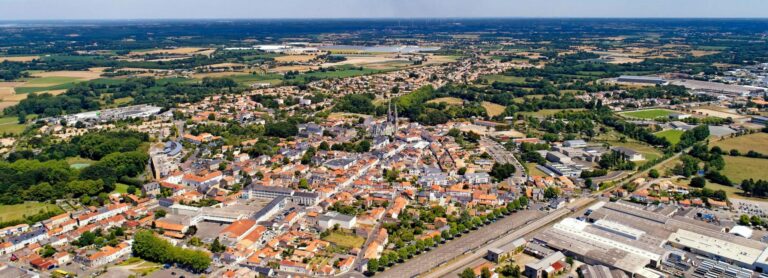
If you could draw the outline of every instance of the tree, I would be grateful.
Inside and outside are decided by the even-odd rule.
[[[698,177],[692,177],[690,184],[691,187],[702,188],[706,185],[706,181],[704,178],[696,176]]]
[[[377,259],[373,258],[374,259],[370,259],[367,264],[367,268],[368,272],[373,273],[375,273],[379,268],[379,263]]]
[[[494,163],[494,164],[491,170],[490,175],[497,179],[498,180],[503,180],[511,176],[515,173],[516,170],[513,164],[504,164]]]
[[[560,193],[559,189],[555,187],[547,187],[544,191],[544,197],[547,199],[553,199],[558,197]]]
[[[476,276],[474,272],[471,268],[467,267],[458,275],[461,278],[476,278]]]
[[[750,219],[751,220],[749,216],[745,214],[742,214],[739,219],[739,224],[742,225],[750,225],[751,223]]]
[[[492,273],[491,272],[487,267],[483,267],[481,271],[481,278],[490,278],[492,277]]]
[[[167,213],[165,210],[161,209],[158,209],[154,211],[154,215],[155,219],[157,219],[165,217]]]
[[[209,250],[214,253],[218,253],[222,252],[226,250],[226,247],[220,243],[218,237],[216,237],[210,246]]]
[[[751,224],[754,226],[761,226],[763,225],[763,221],[762,220],[759,216],[755,215],[753,215],[750,219]]]
[[[134,242],[132,246],[133,255],[146,260],[159,263],[176,263],[190,268],[196,272],[200,272],[210,267],[211,259],[205,252],[197,250],[192,250],[174,246],[169,242],[154,235],[152,231],[148,230],[141,230],[136,233],[134,237]]]
[[[650,177],[656,179],[654,178],[659,178],[660,176],[659,172],[655,169],[651,169],[648,174],[649,176]]]

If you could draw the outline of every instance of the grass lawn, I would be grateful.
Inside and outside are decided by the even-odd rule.
[[[645,110],[641,110],[619,113],[623,116],[629,118],[650,119],[654,119],[662,117],[667,117],[675,112],[670,110],[660,109],[649,109]]]
[[[538,163],[526,163],[525,166],[527,168],[529,176],[537,176],[544,177],[549,176],[537,168]]]
[[[757,180],[759,179],[768,180],[768,163],[768,159],[764,159],[743,157],[724,156],[725,164],[725,168],[720,172],[728,177],[731,181],[737,184],[740,184],[742,180],[751,178]]]
[[[664,154],[656,148],[637,142],[630,141],[626,142],[621,142],[615,141],[617,142],[607,142],[613,146],[617,146],[629,148],[633,150],[643,154],[645,158],[645,161],[649,161],[654,160],[662,156]]]
[[[22,124],[18,124],[18,118],[16,117],[4,117],[0,118],[0,134],[6,133],[17,134],[23,132],[26,127],[26,125]]]
[[[665,130],[667,131],[663,131],[655,133],[656,136],[661,137],[666,139],[673,145],[678,144],[684,131],[678,130]]]
[[[157,263],[146,261],[142,259],[135,257],[131,257],[126,260],[118,264],[119,267],[124,267],[128,269],[132,272],[137,274],[141,276],[145,276],[163,267]]]
[[[449,105],[461,105],[463,104],[463,100],[458,98],[452,97],[441,97],[443,98],[438,98],[427,101],[427,103],[441,103],[443,102]]]
[[[502,75],[489,75],[481,77],[485,79],[490,83],[496,82],[515,83],[525,83],[525,77],[510,76]]]
[[[45,211],[55,211],[58,213],[63,213],[62,209],[55,205],[47,203],[33,202],[26,202],[22,204],[10,205],[0,205],[0,222],[10,221],[15,220],[23,219],[25,216],[29,216],[37,214],[42,210]]]
[[[127,194],[127,190],[129,186],[130,185],[119,183],[115,183],[115,190],[112,192],[110,193],[116,193]]]
[[[757,133],[753,134],[732,138],[730,138],[723,140],[710,142],[710,147],[718,146],[726,152],[728,152],[732,149],[735,149],[742,153],[746,153],[751,150],[765,154],[768,154],[768,133]]]
[[[506,107],[505,106],[494,103],[484,101],[482,104],[483,108],[485,108],[487,113],[489,117],[494,117],[503,113]]]
[[[338,231],[333,231],[327,236],[322,239],[333,243],[340,246],[348,248],[360,248],[365,242],[365,238],[355,235],[350,232]]]

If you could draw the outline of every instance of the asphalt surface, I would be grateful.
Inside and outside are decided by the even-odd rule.
[[[512,164],[515,166],[516,170],[513,177],[524,178],[526,173],[523,166],[517,159],[512,152],[508,151],[504,146],[493,140],[486,137],[482,137],[480,141],[481,145],[485,147],[487,151],[496,162],[503,164]]]
[[[472,252],[478,249],[482,249],[481,246],[488,245],[489,241],[496,239],[503,236],[509,232],[524,226],[522,229],[527,229],[527,223],[541,219],[547,219],[550,217],[541,211],[527,210],[517,212],[495,222],[471,232],[437,247],[430,251],[415,257],[401,264],[398,264],[380,273],[376,273],[376,277],[395,277],[399,278],[415,276],[435,268],[463,254]],[[484,250],[481,254],[485,254]]]

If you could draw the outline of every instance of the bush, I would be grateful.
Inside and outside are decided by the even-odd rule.
[[[692,178],[690,184],[691,187],[702,188],[706,185],[706,181],[704,178],[700,177],[697,176],[697,177]]]

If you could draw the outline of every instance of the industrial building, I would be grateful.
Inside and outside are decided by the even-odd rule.
[[[703,258],[726,263],[735,267],[761,272],[768,269],[768,245],[762,242],[727,232],[734,228],[733,224],[721,226],[706,222],[691,216],[696,214],[695,209],[685,209],[674,206],[645,206],[623,201],[602,203],[590,208],[583,221],[572,218],[567,218],[535,236],[532,241],[580,260],[588,264],[607,266],[612,269],[619,269],[631,276],[655,277],[660,276],[656,269],[665,264],[671,255],[690,253]]]

